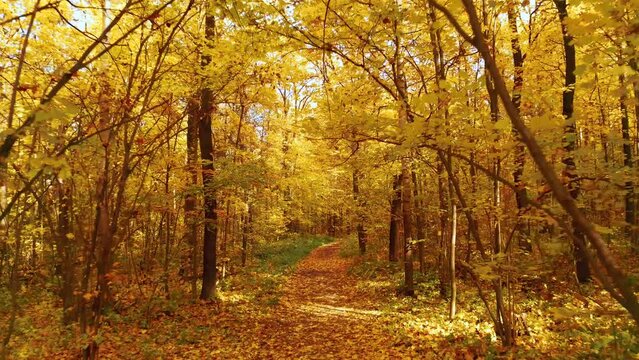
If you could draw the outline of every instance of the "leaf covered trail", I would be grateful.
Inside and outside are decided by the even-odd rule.
[[[359,358],[400,358],[409,356],[405,347],[394,347],[389,340],[389,331],[380,317],[379,304],[374,303],[369,296],[357,288],[357,278],[347,274],[353,260],[339,256],[339,245],[334,243],[317,248],[309,256],[299,263],[295,272],[285,285],[284,294],[280,303],[270,317],[263,320],[259,325],[259,354],[254,354],[256,358],[296,358],[321,359],[334,358],[338,359]]]
[[[248,284],[242,281],[243,288],[224,292],[222,304],[200,303],[185,304],[172,313],[158,312],[145,329],[129,322],[107,323],[103,326],[104,341],[101,346],[101,358],[110,359],[137,358],[168,359],[396,359],[415,358],[414,349],[393,341],[392,318],[379,312],[387,303],[382,296],[371,296],[370,290],[358,285],[358,278],[348,273],[355,259],[341,257],[338,242],[318,247],[297,264],[295,271],[276,289],[269,290],[265,297],[277,300],[268,302],[245,295],[259,291],[259,283]],[[67,351],[58,354],[58,358],[66,358],[76,353]]]

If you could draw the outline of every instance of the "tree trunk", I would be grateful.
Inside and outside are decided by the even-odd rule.
[[[635,135],[633,140],[634,146],[635,155],[639,156],[639,80],[636,76],[632,78],[632,83],[634,102],[635,128]],[[635,73],[639,73],[639,65],[637,62],[637,58],[638,54],[635,52],[631,58],[629,59],[628,63],[631,68]],[[633,48],[632,43],[627,40],[627,45],[629,48]]]
[[[212,92],[205,80],[200,91],[200,109],[198,114],[200,151],[202,162],[202,173],[204,193],[204,210],[203,259],[202,288],[199,299],[206,300],[214,299],[216,293],[217,269],[216,267],[217,251],[217,205],[214,185],[214,149],[212,139],[212,126],[211,117],[214,109]],[[215,34],[215,24],[214,11],[207,2],[205,22],[205,38],[207,42],[211,42]],[[205,50],[200,64],[205,70],[212,60]]]
[[[439,207],[439,222],[438,245],[439,251],[438,258],[439,280],[439,291],[442,298],[447,296],[449,283],[447,281],[449,273],[446,263],[448,256],[448,247],[446,244],[446,238],[449,214],[446,198],[447,193],[443,177],[445,158],[442,154],[442,152],[439,152],[439,160],[437,166],[438,187]]]
[[[606,113],[602,99],[601,92],[601,87],[599,84],[599,79],[597,70],[595,70],[594,78],[596,87],[597,95],[599,110],[599,115],[600,125],[603,129],[608,126],[607,122]],[[606,134],[602,131],[600,135],[600,139],[604,153],[604,162],[607,164],[609,161],[609,157],[608,138]]]
[[[628,107],[627,102],[628,98],[626,92],[625,76],[623,74],[618,76],[621,89],[620,103],[621,117],[621,124],[623,144],[622,146],[624,158],[624,166],[629,171],[633,168],[632,147],[630,136]],[[631,244],[636,243],[636,223],[635,210],[634,187],[633,182],[630,177],[625,183],[625,188],[626,192],[624,196],[625,204],[626,235],[631,239]]]
[[[410,172],[408,168],[407,160],[404,160],[402,166],[402,208],[404,247],[404,295],[409,296],[414,296],[413,263],[412,246],[413,248],[412,239],[413,226],[412,211],[412,194]]]
[[[565,154],[562,161],[565,166],[562,174],[569,180],[568,189],[571,196],[576,201],[580,191],[580,183],[577,181],[576,166],[573,154],[576,148],[577,133],[575,120],[573,119],[574,101],[576,78],[575,72],[576,66],[576,54],[572,36],[568,32],[566,22],[568,18],[567,5],[566,0],[553,0],[558,11],[563,39],[563,44],[565,55],[565,86],[562,99],[562,113],[565,120],[564,133],[564,146]],[[590,269],[587,259],[584,238],[584,234],[577,224],[573,223],[573,227],[574,239],[573,243],[575,263],[576,277],[581,284],[590,281]]]
[[[422,274],[425,272],[424,245],[426,236],[425,231],[425,226],[423,198],[423,189],[421,185],[421,182],[416,172],[412,171],[412,178],[414,189],[414,203],[416,218],[416,231],[419,266],[419,269]]]
[[[227,256],[228,236],[230,229],[229,223],[230,221],[230,199],[227,198],[226,201],[224,213],[224,222],[222,242],[220,247],[222,260],[220,261],[224,261]]]
[[[401,210],[401,175],[395,175],[393,179],[393,196],[391,201],[390,218],[389,248],[389,261],[394,262],[398,261],[398,248],[400,228]]]
[[[252,212],[251,205],[247,198],[247,208],[248,206],[247,212],[244,216],[244,219],[242,229],[242,249],[241,260],[242,266],[246,266],[248,253],[249,232],[251,227],[252,216]]]
[[[496,324],[496,332],[505,347],[513,345],[511,322],[504,300],[504,292],[502,274],[499,273],[497,279],[492,283],[495,292]],[[521,100],[521,88],[523,84],[523,59],[516,35],[516,17],[510,13],[515,10],[509,6],[508,17],[514,41],[510,41],[513,49],[513,57],[515,65],[515,76],[513,89],[512,100],[518,114]],[[492,217],[493,225],[493,252],[495,261],[499,261],[502,250],[502,231],[501,220],[498,214],[501,207],[501,192],[499,180],[493,178],[492,200],[495,213]],[[499,95],[494,85],[494,81],[491,75],[487,74],[486,79],[486,86],[489,97],[490,113],[492,122],[496,123],[499,119]],[[495,35],[488,30],[488,14],[484,11],[485,39],[491,41],[492,56],[496,59],[496,42]],[[523,149],[516,149],[516,173],[520,183],[523,170],[523,158],[519,159],[517,156],[522,156]],[[499,177],[501,170],[501,159],[499,155],[493,161],[493,172]],[[524,192],[516,191],[516,197],[517,201],[524,200]],[[493,152],[498,153],[498,149],[494,148]],[[518,224],[520,220],[518,211]],[[495,137],[500,137],[498,132]],[[521,161],[521,166],[517,163]]]
[[[19,273],[21,264],[22,240],[21,236],[23,225],[23,219],[20,215],[15,228],[15,240],[14,247],[15,251],[14,260],[10,272],[10,278],[8,286],[10,294],[10,298],[11,310],[6,328],[2,329],[4,333],[2,337],[2,347],[0,353],[0,359],[3,360],[9,358],[9,344],[15,329],[19,310],[18,293],[20,289]]]
[[[190,247],[190,269],[189,274],[192,298],[197,298],[197,283],[199,263],[198,230],[199,215],[196,210],[197,198],[193,190],[189,190],[185,197],[185,223],[187,230],[187,240]],[[187,167],[190,174],[190,184],[194,189],[198,184],[198,153],[197,149],[198,145],[198,108],[197,103],[194,99],[190,99],[188,104],[186,145],[187,147]]]
[[[78,319],[75,307],[75,297],[74,293],[75,287],[75,268],[74,263],[76,258],[75,254],[76,244],[73,234],[71,224],[72,204],[72,188],[69,184],[58,181],[58,203],[59,207],[58,216],[58,232],[57,236],[58,240],[57,248],[60,261],[61,279],[61,288],[60,295],[62,300],[63,314],[63,324],[67,325]]]
[[[112,235],[110,231],[109,220],[109,197],[108,190],[109,156],[107,150],[105,154],[104,169],[103,173],[98,181],[97,189],[98,189],[97,209],[94,227],[95,227],[95,236],[93,251],[89,254],[96,257],[96,267],[97,275],[95,292],[96,290],[96,295],[93,301],[91,312],[91,316],[88,320],[86,329],[91,338],[97,335],[100,326],[102,310],[108,299],[109,285],[108,275],[110,271],[112,243]],[[86,359],[98,359],[99,344],[93,338],[85,349],[82,356]],[[96,255],[95,249],[99,250]]]
[[[447,263],[450,255],[447,240],[447,228],[450,212],[446,199],[450,198],[451,194],[447,192],[447,188],[444,183],[443,173],[445,167],[449,177],[452,176],[449,167],[448,159],[444,156],[442,151],[439,151],[437,167],[439,203],[439,216],[440,228],[438,236],[439,248],[438,262],[439,274],[439,292],[442,297],[446,297],[450,283],[450,268]],[[430,27],[429,34],[436,79],[435,90],[438,96],[437,111],[443,111],[447,126],[448,124],[448,113],[445,109],[445,102],[443,96],[446,92],[439,87],[439,82],[446,79],[441,41],[441,28],[436,28],[437,17],[435,11],[435,1],[429,0],[429,11]]]
[[[413,263],[413,204],[411,182],[410,159],[411,153],[407,153],[401,160],[401,188],[403,228],[404,281],[404,294],[407,296],[414,296]],[[402,132],[406,132],[407,125],[413,121],[410,111],[407,82],[403,69],[403,65],[404,61],[400,55],[401,41],[398,29],[398,21],[394,21],[395,35],[395,46],[397,51],[395,51],[394,64],[395,69],[394,80],[397,89],[398,97],[398,125]]]
[[[356,230],[357,234],[359,251],[360,255],[364,255],[366,251],[366,245],[367,241],[366,236],[366,231],[364,225],[364,220],[361,197],[359,189],[359,180],[361,176],[360,170],[354,169],[352,176],[352,182],[353,194],[355,202],[356,210]]]
[[[456,282],[456,258],[455,260],[456,252],[457,228],[457,207],[453,200],[451,208],[451,213],[452,217],[451,226],[450,251],[449,262],[450,282],[451,294],[449,312],[449,317],[451,320],[455,318],[456,312],[457,291]]]
[[[520,191],[515,192],[517,211],[516,233],[519,247],[526,252],[532,252],[532,244],[529,237],[528,229],[525,225],[522,215],[526,207],[526,188],[522,181],[525,163],[525,148],[516,130],[513,128],[513,136],[518,140],[515,149],[515,153],[513,177],[514,183]],[[519,43],[517,21],[518,10],[514,1],[510,0],[508,3],[508,21],[511,32],[511,46],[513,55],[514,77],[512,96],[511,99],[518,113],[519,113],[521,105],[521,96],[524,80],[523,74],[524,56]]]
[[[462,32],[464,38],[473,43],[476,47],[487,65],[488,70],[495,80],[495,87],[504,106],[512,125],[516,128],[539,170],[546,181],[557,201],[571,218],[573,226],[583,233],[595,250],[603,271],[596,273],[604,288],[632,315],[634,321],[639,324],[639,302],[635,294],[628,275],[620,268],[605,243],[600,234],[579,208],[568,190],[555,172],[538,142],[517,112],[513,104],[504,80],[495,61],[491,55],[487,44],[482,37],[482,29],[474,3],[470,0],[462,0],[472,30],[473,38]],[[453,15],[440,5],[439,10],[444,12],[449,19],[453,19]],[[583,239],[571,236],[575,241],[583,243]],[[561,222],[562,229],[567,230],[566,224]]]
[[[164,290],[166,298],[170,299],[170,286],[169,282],[170,270],[171,240],[171,232],[172,212],[168,205],[168,198],[170,195],[170,173],[171,167],[169,163],[166,166],[164,190],[167,203],[166,203],[164,211],[164,222],[163,226],[165,246],[164,253],[164,264],[163,274]],[[166,132],[167,140],[167,150],[170,154],[169,132],[167,128]]]

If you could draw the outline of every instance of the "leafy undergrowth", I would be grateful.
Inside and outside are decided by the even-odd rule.
[[[300,358],[317,359],[382,358],[459,359],[547,359],[626,359],[636,357],[638,347],[630,321],[601,290],[593,286],[583,287],[578,294],[570,285],[551,278],[550,282],[531,289],[519,288],[514,296],[518,312],[525,313],[530,335],[519,337],[514,348],[504,348],[496,337],[485,308],[470,280],[462,277],[458,283],[458,313],[454,321],[448,321],[448,302],[440,293],[437,274],[430,271],[417,275],[416,297],[404,297],[399,294],[402,276],[399,264],[377,258],[374,253],[361,257],[357,255],[356,243],[350,239],[330,244],[331,238],[303,237],[265,245],[257,249],[254,263],[220,282],[219,301],[211,302],[191,301],[178,290],[168,300],[161,294],[130,304],[124,310],[107,312],[99,337],[101,358],[110,359],[132,358],[139,359],[277,359]],[[12,358],[76,358],[87,339],[81,338],[74,327],[66,329],[59,325],[60,314],[58,301],[50,291],[43,291],[23,304],[12,346]],[[6,296],[0,299],[6,305]]]
[[[255,259],[253,264],[236,276],[230,277],[221,283],[219,295],[223,303],[233,302],[242,299],[272,306],[277,304],[281,295],[281,288],[286,278],[295,268],[296,264],[314,249],[335,240],[329,237],[309,236],[293,239],[287,239],[280,241],[260,244],[254,254]]]
[[[478,297],[477,290],[472,280],[461,275],[458,281],[457,314],[454,320],[449,320],[449,302],[446,296],[441,296],[438,277],[434,270],[435,259],[428,259],[425,274],[416,273],[416,297],[404,297],[399,294],[403,277],[400,265],[370,254],[361,258],[349,271],[360,279],[358,286],[372,297],[383,297],[390,299],[383,311],[395,337],[394,342],[404,344],[419,353],[431,353],[442,359],[505,358],[528,359],[622,359],[639,358],[639,343],[636,335],[636,329],[625,311],[618,306],[606,292],[594,285],[578,286],[552,278],[545,284],[537,282],[530,289],[520,285],[514,295],[517,312],[524,315],[529,334],[523,334],[523,326],[518,322],[515,330],[519,333],[514,348],[503,347],[496,335],[485,306]],[[489,283],[483,286],[489,304],[494,307],[495,300],[491,293]],[[351,241],[342,251],[342,256],[352,256],[355,242]]]
[[[132,300],[118,311],[110,311],[105,314],[102,328],[96,339],[100,346],[100,357],[107,359],[135,358],[146,359],[166,359],[237,358],[238,351],[244,354],[253,354],[260,345],[246,339],[258,339],[257,326],[264,318],[270,317],[282,294],[282,286],[293,271],[297,263],[314,249],[333,240],[327,237],[308,236],[285,239],[261,245],[256,249],[254,262],[219,283],[219,301],[213,302],[192,301],[187,295],[186,284],[173,284],[174,291],[168,299],[158,291],[146,288],[145,295]],[[60,324],[61,314],[58,296],[46,289],[30,291],[29,296],[21,296],[20,312],[11,342],[10,358],[21,359],[69,359],[78,357],[87,339],[81,336],[75,326],[65,328]],[[8,319],[8,294],[0,294],[1,305],[0,322]]]

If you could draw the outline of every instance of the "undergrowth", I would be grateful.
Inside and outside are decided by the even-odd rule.
[[[278,241],[259,244],[255,252],[255,258],[258,262],[254,265],[258,272],[267,272],[273,274],[279,274],[286,273],[294,269],[294,265],[316,248],[322,245],[332,242],[333,238],[322,236],[313,236],[307,235],[295,239],[288,237]]]
[[[103,343],[101,354],[126,353],[132,358],[151,359],[162,358],[168,344],[175,346],[196,344],[206,337],[202,334],[228,337],[225,326],[213,331],[198,322],[212,321],[213,317],[236,312],[243,313],[264,304],[267,308],[278,303],[281,295],[281,287],[298,262],[316,248],[334,240],[328,237],[291,235],[276,241],[258,244],[254,256],[245,268],[238,267],[217,285],[219,301],[215,304],[200,303],[189,297],[188,283],[171,283],[171,293],[168,298],[156,283],[131,288],[127,287],[119,289],[118,299],[126,302],[125,306],[105,309],[102,327],[96,339]],[[51,290],[36,287],[32,289],[23,288],[20,294],[19,312],[10,346],[11,359],[67,358],[78,356],[88,339],[80,335],[76,326],[62,327],[59,297]],[[0,288],[0,337],[5,329],[10,311],[10,299],[7,291]],[[127,293],[133,294],[129,301]],[[194,355],[190,358],[201,358]]]
[[[403,273],[401,262],[388,262],[384,248],[373,248],[364,256],[358,256],[356,239],[348,239],[342,242],[341,256],[354,258],[354,263],[349,272],[359,279],[358,287],[365,293],[381,295],[388,300],[382,309],[395,343],[411,347],[419,353],[436,354],[437,358],[474,358],[499,359],[506,358],[537,359],[541,358],[566,359],[623,359],[638,358],[639,346],[634,326],[601,289],[586,286],[581,289],[584,294],[579,301],[567,290],[571,287],[563,283],[550,284],[548,289],[541,292],[515,292],[517,311],[525,314],[530,335],[520,335],[514,348],[507,348],[502,346],[488,317],[485,306],[480,300],[474,283],[461,272],[457,282],[457,317],[451,321],[448,317],[449,296],[441,294],[435,258],[431,256],[426,258],[426,270],[421,274],[415,262],[415,297],[402,297]],[[487,291],[488,303],[494,307],[494,295]],[[550,290],[556,288],[563,285],[563,290]],[[584,306],[582,301],[587,301],[588,305]]]
[[[242,296],[257,302],[272,306],[278,304],[281,293],[281,288],[288,274],[294,270],[297,263],[317,247],[332,242],[333,238],[307,235],[298,237],[290,236],[277,241],[259,244],[255,251],[253,262],[236,276],[228,277],[221,285],[221,296],[229,298],[236,296],[241,292]]]

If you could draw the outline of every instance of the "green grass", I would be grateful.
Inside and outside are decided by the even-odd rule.
[[[278,241],[261,244],[256,251],[255,256],[257,260],[256,268],[257,272],[266,272],[274,275],[278,275],[286,273],[294,269],[295,265],[303,258],[308,255],[311,251],[320,246],[334,241],[332,238],[319,236],[306,236],[295,238],[286,238]]]
[[[311,251],[320,246],[334,241],[333,237],[307,236],[287,237],[277,241],[260,244],[255,250],[253,263],[245,269],[240,276],[234,276],[223,282],[220,290],[237,293],[247,295],[254,302],[270,306],[278,305],[281,294],[282,287],[287,277],[295,268],[298,262],[308,255]]]

